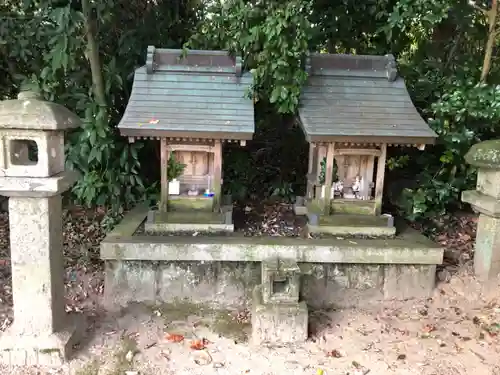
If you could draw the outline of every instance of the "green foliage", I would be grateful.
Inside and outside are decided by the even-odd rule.
[[[302,87],[307,78],[302,65],[309,50],[337,53],[395,54],[413,102],[438,135],[436,145],[430,146],[423,152],[408,149],[392,151],[387,163],[390,173],[412,180],[414,187],[400,195],[399,204],[406,216],[413,220],[430,217],[460,206],[459,192],[474,185],[475,171],[464,163],[463,156],[473,143],[499,136],[500,117],[497,86],[500,82],[500,72],[494,61],[486,84],[479,84],[488,33],[487,18],[476,7],[489,8],[488,1],[475,1],[476,8],[466,0],[346,0],[335,2],[324,0],[256,1],[233,0],[204,2],[197,0],[162,0],[154,2],[115,0],[98,1],[76,0],[6,0],[0,3],[0,99],[14,97],[22,85],[35,86],[45,98],[62,104],[78,114],[84,121],[82,128],[69,135],[67,145],[68,167],[81,171],[82,177],[73,188],[74,200],[87,205],[101,204],[111,208],[110,225],[119,217],[122,208],[149,195],[159,174],[158,155],[151,142],[128,143],[117,133],[115,126],[121,118],[128,100],[134,69],[143,64],[147,45],[170,48],[226,49],[243,57],[245,66],[256,78],[251,94],[256,104],[257,129],[254,139],[246,148],[226,146],[224,158],[224,189],[238,199],[259,198],[269,194],[290,199],[303,189],[307,165],[307,147],[294,119]],[[104,87],[97,87],[95,77],[90,70],[91,60],[87,30],[89,18],[82,13],[83,4],[90,5]],[[183,171],[172,157],[169,178]],[[149,168],[158,170],[150,176],[144,172]]]
[[[251,93],[255,101],[264,100],[275,105],[279,113],[293,113],[297,107],[301,89],[307,77],[304,68],[305,57],[308,51],[311,29],[308,17],[311,11],[311,2],[304,0],[281,1],[277,0],[263,2],[259,1],[228,0],[219,2],[209,9],[210,17],[205,18],[189,42],[185,47],[216,49],[224,49],[243,56],[246,68],[252,72],[254,79],[254,86]]]
[[[320,163],[320,171],[318,179],[320,184],[324,184],[325,183],[326,165],[326,157],[324,157]],[[337,182],[338,180],[338,173],[337,175],[338,169],[337,164],[335,160],[334,161],[333,170],[332,181],[330,182]]]
[[[498,91],[496,85],[477,84],[484,53],[484,43],[486,36],[484,17],[466,2],[443,0],[433,2],[400,0],[391,15],[385,31],[403,31],[412,43],[401,56],[404,72],[415,103],[422,109],[422,113],[438,136],[437,144],[424,153],[416,153],[404,160],[399,157],[391,160],[390,168],[410,168],[417,171],[418,188],[405,189],[400,198],[401,207],[409,220],[435,217],[460,206],[460,191],[474,187],[476,178],[475,171],[464,162],[464,155],[474,143],[493,137],[497,134],[500,117]],[[493,69],[490,77],[498,81],[498,71]]]
[[[96,97],[95,82],[90,70],[90,53],[85,27],[87,20],[82,12],[82,3],[78,1],[26,1],[22,2],[4,3],[0,8],[5,17],[0,24],[0,56],[5,63],[0,65],[0,96],[11,97],[21,85],[35,87],[49,100],[63,104],[83,119],[83,126],[69,135],[66,147],[68,168],[79,171],[82,176],[73,188],[74,199],[79,203],[87,205],[104,205],[110,207],[113,215],[120,213],[122,206],[127,206],[146,197],[149,191],[141,170],[140,159],[144,144],[140,141],[129,145],[125,138],[118,135],[115,126],[121,117],[128,98],[133,70],[144,62],[146,45],[157,44],[165,47],[182,45],[186,38],[186,30],[193,26],[196,19],[197,3],[185,1],[161,1],[153,3],[115,0],[89,2],[97,24],[96,42],[98,46],[104,83],[103,92],[107,103],[100,103]],[[137,19],[136,14],[141,14],[142,22]]]
[[[167,177],[169,181],[176,179],[180,176],[181,176],[184,171],[186,164],[181,163],[176,160],[175,155],[172,151],[170,155],[168,162],[167,171]]]

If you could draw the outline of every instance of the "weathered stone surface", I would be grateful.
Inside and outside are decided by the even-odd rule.
[[[0,177],[0,194],[5,196],[14,197],[33,197],[44,198],[58,195],[67,190],[75,183],[78,177],[78,172],[74,171],[66,171],[54,176],[45,178],[25,177]]]
[[[476,237],[474,260],[474,268],[476,276],[484,280],[494,277],[500,273],[500,154],[500,140],[490,140],[474,145],[469,151],[466,156],[466,161],[470,164],[479,167],[478,173],[477,186],[475,191],[466,191],[462,192],[462,201],[470,204],[475,211],[480,212]]]
[[[494,277],[500,273],[500,218],[491,217],[481,214],[478,223],[476,238],[474,258],[474,270],[476,275],[480,278],[485,280]]]
[[[308,310],[305,302],[295,303],[278,303],[264,304],[262,300],[262,289],[258,285],[253,292],[252,311],[252,331],[251,340],[253,345],[275,345],[300,344],[307,340],[308,334]]]
[[[138,262],[122,261],[126,265],[118,266],[119,261],[106,261],[105,300],[110,308],[118,308],[133,302],[180,303],[204,304],[215,308],[238,307],[250,305],[252,289],[262,281],[261,262],[152,262],[142,261]],[[390,266],[361,264],[343,264],[299,263],[302,272],[300,295],[308,305],[315,308],[342,307],[351,307],[388,299],[420,298],[431,293],[434,287],[433,265],[394,265]],[[406,269],[411,276],[403,277]],[[394,282],[389,279],[397,276]],[[391,268],[399,269],[398,273]]]
[[[472,146],[465,156],[465,160],[467,163],[480,168],[491,169],[500,169],[500,140],[490,140],[478,143]]]
[[[116,307],[125,306],[130,302],[155,302],[157,291],[157,277],[156,264],[152,262],[123,262],[119,261],[106,261],[105,266],[104,301],[107,308],[112,309]]]
[[[78,117],[62,106],[41,101],[34,93],[21,93],[18,100],[0,102],[0,194],[9,196],[9,215],[14,315],[13,325],[0,336],[0,360],[10,365],[46,365],[59,366],[70,355],[70,350],[79,337],[77,326],[69,322],[65,309],[64,267],[62,239],[62,198],[60,194],[74,184],[77,174],[64,172],[64,138],[61,130],[77,127],[81,123]]]
[[[250,299],[252,289],[260,280],[260,268],[258,263],[217,262],[134,262],[106,261],[105,290],[105,300],[110,308],[118,308],[126,305],[131,302],[148,302],[169,303],[186,302],[194,304],[206,304],[212,307],[238,307],[246,304]]]
[[[10,197],[9,202],[10,239],[14,309],[14,322],[7,332],[0,336],[0,351],[4,360],[11,364],[50,364],[59,365],[67,356],[72,343],[78,335],[74,326],[69,328],[65,309],[63,277],[64,273],[62,243],[62,196],[55,196],[48,198],[26,198]],[[53,355],[57,352],[58,356]]]
[[[82,123],[80,118],[66,108],[58,104],[51,102],[43,101],[37,93],[27,91],[19,94],[17,100],[6,100],[0,102],[0,129],[24,129],[47,130],[65,130],[79,127]]]
[[[396,239],[372,240],[359,240],[315,239],[305,240],[290,238],[254,238],[222,236],[172,237],[161,237],[135,236],[133,237],[107,237],[101,244],[101,259],[105,259],[172,261],[259,261],[278,255],[283,258],[295,259],[299,262],[339,263],[437,264],[442,263],[443,250],[433,245],[429,246],[425,243],[408,242]]]
[[[262,269],[262,300],[264,304],[275,303],[297,303],[299,299],[300,281],[300,269],[294,260],[286,259],[272,258],[261,261]]]
[[[37,335],[56,332],[63,327],[65,314],[64,289],[63,277],[64,273],[62,242],[62,200],[61,195],[49,198],[22,198],[10,197],[9,202],[9,211],[11,256],[15,325],[20,331],[28,328],[32,335]]]
[[[379,301],[384,299],[383,287],[384,283],[384,267],[379,265],[341,264],[308,264],[301,264],[302,273],[301,282],[301,294],[308,305],[314,308],[326,308],[334,306],[343,307],[352,307],[357,306],[374,301]]]
[[[476,190],[468,190],[462,192],[461,198],[462,202],[469,203],[475,211],[479,212],[488,216],[496,217],[500,217],[500,200],[494,198],[487,195],[483,194]]]
[[[63,365],[67,359],[71,357],[73,353],[73,347],[82,336],[82,321],[73,317],[74,319],[68,320],[65,329],[52,334],[32,336],[20,334],[14,327],[10,327],[7,331],[2,334],[0,341],[0,361],[8,365],[15,366],[28,366],[37,365],[55,367],[59,367]]]
[[[190,232],[194,231],[199,232],[234,232],[234,227],[232,220],[232,210],[227,210],[223,213],[203,210],[175,211],[162,212],[157,210],[151,210],[148,213],[144,228],[146,233],[154,233],[183,232]]]
[[[368,226],[328,225],[314,225],[308,224],[308,231],[311,233],[323,233],[332,235],[347,236],[361,236],[384,237],[393,237],[396,233],[396,228],[388,226],[381,227]]]
[[[1,142],[0,147],[2,151],[0,154],[0,172],[4,175],[12,177],[48,177],[60,173],[64,171],[65,158],[64,149],[64,134],[61,132],[49,131],[51,132],[41,132],[37,130],[11,129],[0,129]],[[32,161],[28,159],[28,142],[35,142],[37,149],[37,161]]]
[[[500,170],[484,169],[480,168],[478,171],[477,182],[477,191],[485,195],[490,196],[496,199],[500,199]]]
[[[244,305],[250,302],[251,290],[262,282],[261,261],[270,258],[292,259],[298,262],[301,272],[301,295],[309,305],[317,307],[342,306],[352,306],[391,297],[390,289],[384,293],[384,278],[391,273],[383,265],[401,265],[401,269],[422,265],[421,271],[429,278],[428,267],[442,263],[443,250],[434,243],[414,231],[403,232],[393,239],[363,240],[312,239],[274,238],[247,238],[239,236],[202,236],[192,237],[132,236],[147,216],[148,208],[138,206],[129,213],[101,244],[101,258],[106,261],[106,295],[122,304],[133,302],[136,297],[129,293],[129,287],[133,289],[149,288],[143,294],[151,296],[154,289],[156,302],[175,302],[183,300],[196,304],[214,304],[219,307]],[[126,273],[133,272],[135,267],[149,276],[134,276],[123,282]],[[155,280],[142,283],[141,277],[145,280]],[[134,281],[138,283],[137,287],[133,286]],[[117,265],[122,262],[128,266]],[[416,294],[423,294],[417,289]]]
[[[383,288],[384,298],[389,299],[402,300],[414,298],[425,298],[430,296],[435,286],[436,278],[436,265],[389,265],[384,267],[384,283]]]
[[[256,264],[249,263],[229,262],[224,263],[216,262],[162,262],[158,268],[158,294],[157,298],[159,302],[170,302],[187,301],[191,303],[205,304],[214,307],[236,307],[244,305],[248,302],[253,287],[256,283],[260,274]]]

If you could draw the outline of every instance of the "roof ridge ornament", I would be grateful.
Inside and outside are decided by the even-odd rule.
[[[237,56],[235,60],[235,73],[237,77],[241,77],[242,73],[242,58],[241,56]]]
[[[148,46],[147,48],[146,67],[147,74],[152,74],[154,71],[155,65],[154,67],[154,62],[155,46]]]
[[[392,82],[396,80],[398,75],[398,72],[395,58],[392,54],[388,54],[386,55],[385,55],[387,62],[385,67],[388,81]]]

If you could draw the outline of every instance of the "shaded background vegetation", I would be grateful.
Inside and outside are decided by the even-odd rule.
[[[429,218],[460,207],[459,192],[475,184],[475,171],[464,163],[463,155],[476,142],[498,136],[500,115],[499,87],[500,73],[497,62],[498,28],[498,6],[496,0],[471,2],[466,0],[343,0],[334,2],[325,0],[247,0],[206,1],[198,0],[158,0],[154,1],[120,0],[4,0],[0,5],[0,99],[13,98],[21,88],[31,87],[41,91],[46,99],[65,105],[84,119],[84,125],[69,137],[67,147],[68,166],[82,172],[82,177],[71,191],[71,199],[78,203],[108,206],[112,214],[156,193],[159,174],[158,145],[149,141],[130,144],[118,134],[115,128],[127,104],[135,68],[143,64],[147,45],[168,48],[223,48],[242,55],[247,69],[252,70],[256,81],[253,90],[256,112],[256,135],[246,148],[226,147],[224,162],[225,189],[237,199],[262,199],[272,195],[288,199],[304,191],[308,147],[296,123],[295,113],[301,86],[307,80],[301,64],[308,50],[336,53],[378,54],[391,53],[395,55],[415,105],[439,136],[437,144],[421,152],[409,148],[392,149],[386,183],[389,202],[409,220]]]

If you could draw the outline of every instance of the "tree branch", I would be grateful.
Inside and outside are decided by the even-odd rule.
[[[485,15],[487,15],[489,11],[477,5],[473,0],[469,0],[469,5],[473,7],[475,9],[479,11]]]
[[[484,57],[483,66],[481,72],[480,82],[484,83],[485,82],[491,68],[492,57],[496,39],[497,33],[496,25],[497,21],[498,11],[498,0],[492,0],[491,9],[486,13],[488,22],[488,36],[487,41],[485,47],[485,53]]]

